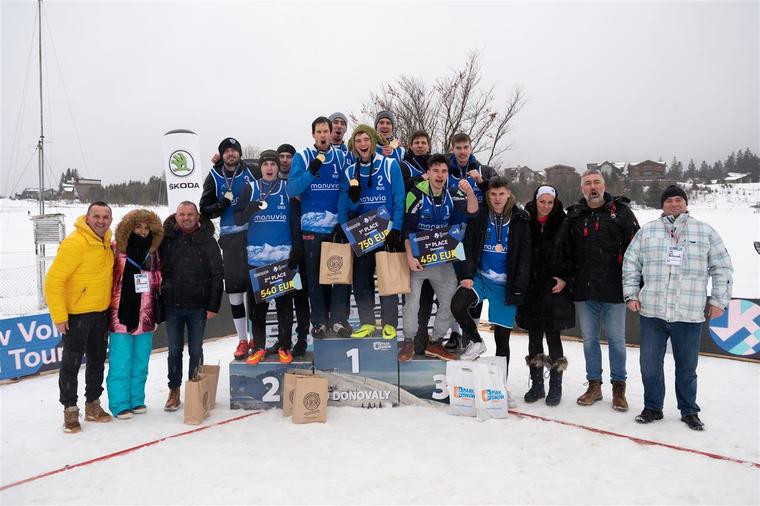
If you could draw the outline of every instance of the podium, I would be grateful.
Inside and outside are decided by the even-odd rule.
[[[446,381],[446,362],[438,359],[415,355],[411,361],[405,362],[399,362],[399,381],[401,404],[427,404],[431,403],[438,404],[443,403],[448,404],[449,400]]]
[[[314,366],[318,374],[328,378],[328,406],[352,406],[369,408],[398,406],[399,402],[398,375],[398,364],[397,360],[398,348],[396,340],[374,339],[351,339],[327,338],[314,341]]]
[[[230,384],[230,409],[268,409],[282,406],[281,398],[284,380],[284,373],[290,370],[301,369],[313,371],[313,358],[312,353],[308,352],[303,356],[289,364],[281,364],[276,355],[270,356],[265,360],[255,365],[246,364],[245,361],[234,361],[229,364]]]

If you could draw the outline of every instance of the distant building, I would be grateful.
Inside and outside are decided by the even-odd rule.
[[[751,174],[747,173],[739,173],[729,172],[724,179],[723,179],[725,183],[748,183],[752,182],[751,179]]]
[[[605,161],[600,163],[586,163],[587,170],[596,170],[602,173],[606,177],[616,174],[617,176],[624,177],[626,173],[628,164],[624,162],[615,162]]]
[[[654,181],[666,179],[666,163],[658,162],[647,160],[641,162],[629,164],[627,174],[630,181]]]
[[[74,182],[74,186],[77,198],[82,201],[89,201],[98,198],[102,191],[101,179],[95,179],[79,178]]]
[[[544,175],[537,171],[534,171],[526,166],[518,166],[505,169],[503,174],[513,182],[522,181],[531,184],[539,184],[545,181]]]
[[[39,188],[34,188],[28,187],[21,192],[15,194],[15,199],[21,200],[22,199],[36,200],[39,199]],[[49,200],[54,197],[54,191],[51,189],[45,189],[43,195],[44,199]]]
[[[575,167],[559,164],[544,169],[545,177],[546,182],[554,186],[558,185],[561,181],[569,176],[577,176],[578,174]]]

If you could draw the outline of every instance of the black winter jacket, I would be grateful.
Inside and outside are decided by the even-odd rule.
[[[509,233],[507,245],[507,281],[505,289],[505,303],[512,305],[522,304],[529,284],[531,257],[531,238],[528,213],[514,206],[512,212],[509,227]],[[466,260],[460,263],[457,275],[459,280],[472,279],[478,268],[486,236],[489,214],[488,206],[484,206],[479,211],[476,217],[470,219],[467,224],[464,240]]]
[[[516,320],[519,327],[528,330],[555,331],[575,327],[575,310],[568,284],[558,295],[551,292],[556,283],[551,274],[561,262],[561,253],[555,246],[556,236],[566,216],[560,201],[557,198],[545,224],[540,224],[536,219],[538,215],[535,194],[534,198],[524,207],[530,218],[531,240],[532,248],[530,281],[524,304],[518,307]]]
[[[197,309],[201,308],[217,313],[220,307],[223,287],[223,269],[221,253],[214,235],[214,224],[203,216],[200,220],[200,228],[191,234],[185,235],[177,227],[175,215],[173,214],[164,221],[164,237],[159,250],[162,261],[162,298],[166,307],[182,309]]]
[[[612,303],[623,303],[622,282],[622,265],[625,251],[639,228],[636,217],[628,206],[630,200],[625,197],[613,197],[605,192],[604,196],[605,202],[602,207],[593,209],[588,206],[585,197],[567,209],[567,217],[559,230],[558,245],[561,249],[562,264],[553,274],[563,279],[571,286],[572,298],[576,301],[592,301]]]
[[[229,200],[225,198],[217,200],[216,185],[214,181],[214,177],[209,173],[203,183],[203,189],[201,197],[199,201],[199,212],[204,216],[211,219],[220,217],[223,213],[231,204]],[[236,167],[233,176],[237,175],[246,170],[250,170],[242,159]],[[224,164],[219,162],[213,168],[220,173],[224,173]]]

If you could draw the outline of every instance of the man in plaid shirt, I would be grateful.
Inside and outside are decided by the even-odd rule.
[[[676,394],[681,420],[694,430],[704,430],[704,425],[696,414],[701,410],[696,402],[697,382],[696,370],[700,343],[701,328],[705,318],[712,319],[722,315],[730,301],[733,269],[729,255],[718,233],[710,226],[688,215],[688,199],[684,190],[672,184],[662,193],[661,202],[663,212],[660,218],[645,225],[639,230],[625,253],[623,267],[623,291],[628,309],[640,313],[640,362],[644,394],[644,410],[634,419],[641,424],[663,419],[662,409],[665,393],[663,365],[667,339],[671,339],[675,368],[675,380]],[[711,296],[707,295],[708,276],[712,281]]]

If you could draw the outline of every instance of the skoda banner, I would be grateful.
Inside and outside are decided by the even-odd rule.
[[[203,176],[202,163],[200,157],[199,137],[193,131],[180,129],[167,132],[163,137],[164,165],[167,188],[168,204],[170,211],[174,212],[181,201],[188,201],[198,203],[202,192]]]

